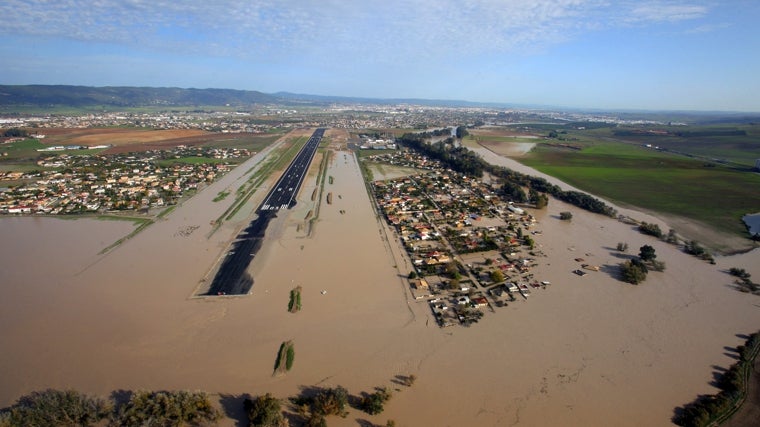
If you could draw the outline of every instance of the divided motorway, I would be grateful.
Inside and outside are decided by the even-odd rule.
[[[271,190],[257,210],[258,216],[235,238],[222,262],[206,295],[235,295],[248,294],[253,284],[253,279],[247,271],[248,266],[262,245],[266,229],[271,219],[275,218],[277,211],[292,208],[296,203],[296,197],[326,129],[320,128],[315,131],[307,142],[302,148]]]

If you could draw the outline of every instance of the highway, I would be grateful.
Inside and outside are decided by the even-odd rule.
[[[271,219],[275,218],[277,211],[292,208],[296,202],[296,197],[326,129],[320,127],[312,135],[267,195],[257,211],[258,215],[234,240],[223,260],[206,295],[240,295],[248,293],[253,285],[253,278],[246,271],[251,262],[262,245],[266,229]]]

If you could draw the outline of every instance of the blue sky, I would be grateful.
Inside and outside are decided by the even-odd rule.
[[[3,0],[0,4],[0,84],[68,84],[102,86],[157,86],[243,89],[362,97],[447,99],[608,109],[639,109],[760,111],[760,2],[756,0],[316,0],[88,0]]]

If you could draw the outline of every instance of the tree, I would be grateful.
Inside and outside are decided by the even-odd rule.
[[[467,131],[465,126],[458,126],[456,129],[455,133],[457,139],[460,139],[468,135],[468,131]]]
[[[409,273],[408,278],[411,279],[415,279],[417,278],[417,274],[416,271],[413,270]]]
[[[652,246],[649,245],[645,245],[640,248],[639,258],[643,261],[651,261],[657,258],[655,250]]]
[[[548,204],[549,199],[547,195],[543,194],[539,194],[539,195],[535,201],[535,206],[537,209],[541,209],[545,208]]]
[[[269,392],[263,396],[258,397],[253,400],[247,399],[244,402],[244,407],[249,420],[249,427],[286,427],[287,424],[282,414],[281,409],[280,401],[272,396]]]
[[[504,281],[504,277],[503,273],[499,270],[494,270],[490,272],[490,279],[495,283],[499,283],[503,281]]]
[[[573,216],[571,212],[565,211],[564,212],[560,212],[560,219],[563,220],[571,220]]]
[[[632,259],[621,264],[621,275],[624,281],[634,284],[638,284],[642,282],[646,279],[647,271],[646,267],[640,261],[636,259]]]
[[[451,278],[458,279],[461,277],[456,262],[453,261],[446,264],[445,271]]]

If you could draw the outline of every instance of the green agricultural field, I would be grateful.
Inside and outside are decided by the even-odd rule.
[[[760,197],[756,191],[760,186],[760,174],[749,172],[712,163],[619,142],[587,142],[582,150],[564,149],[541,144],[520,161],[543,172],[556,177],[576,187],[619,203],[697,220],[723,231],[745,236],[747,231],[741,221],[741,216],[747,213],[760,211]]]
[[[5,162],[20,159],[36,158],[40,153],[35,150],[46,148],[46,146],[36,139],[32,138],[26,139],[10,143],[0,145],[0,155],[4,155],[0,159],[0,161]],[[7,156],[3,154],[7,152]]]
[[[241,136],[238,134],[228,140],[216,140],[212,142],[204,144],[205,147],[226,148],[244,148],[251,151],[260,152],[279,139],[283,135],[285,134],[285,131],[281,130],[280,131],[268,133],[264,135],[259,135]]]

